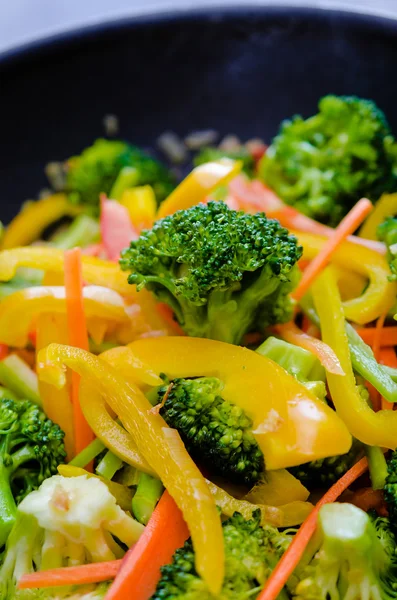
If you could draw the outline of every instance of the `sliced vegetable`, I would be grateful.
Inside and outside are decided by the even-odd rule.
[[[51,238],[51,244],[60,249],[65,250],[80,246],[84,247],[98,241],[100,236],[100,228],[97,220],[85,214],[81,214],[75,218],[73,222],[66,228],[55,235]]]
[[[162,483],[159,479],[145,473],[141,473],[139,479],[136,491],[132,500],[132,512],[136,519],[146,526],[164,490]]]
[[[387,326],[382,328],[381,332],[380,341],[380,348],[384,347],[393,346],[397,345],[397,326]],[[368,327],[366,328],[361,328],[356,330],[364,342],[372,347],[375,341],[377,335],[377,331],[376,327]]]
[[[105,449],[105,445],[99,439],[95,439],[69,462],[69,466],[72,466],[78,468],[83,468],[92,461]]]
[[[117,471],[122,467],[123,461],[109,450],[108,450],[105,455],[98,464],[96,468],[96,473],[100,476],[106,480],[111,480],[114,476]]]
[[[37,375],[20,357],[13,353],[0,360],[0,380],[1,384],[8,388],[19,397],[28,399],[40,406],[42,405],[42,401],[39,392]]]
[[[255,504],[265,504],[273,506],[280,506],[292,502],[298,501],[305,502],[308,498],[310,494],[306,487],[288,471],[284,469],[280,470],[268,471],[266,475],[266,480],[258,482],[244,498],[248,501]]]
[[[148,229],[152,227],[154,222],[157,209],[157,204],[155,194],[153,188],[149,185],[147,185],[126,189],[123,193],[120,199],[120,203],[127,208],[133,227],[139,232],[144,229]]]
[[[372,213],[363,224],[359,233],[360,237],[370,240],[377,240],[377,230],[379,225],[388,217],[392,217],[397,215],[397,193],[391,194],[383,194],[380,199],[376,203]]]
[[[121,567],[123,560],[119,559],[106,562],[101,562],[83,565],[45,570],[23,575],[18,582],[18,588],[23,589],[42,588],[81,585],[86,584],[104,582],[115,578]]]
[[[107,257],[112,261],[118,261],[121,251],[128,246],[131,240],[137,239],[138,235],[137,231],[132,226],[127,208],[116,201],[102,198],[101,203],[100,224],[102,241]]]

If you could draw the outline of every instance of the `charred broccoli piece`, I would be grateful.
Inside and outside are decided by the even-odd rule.
[[[65,189],[71,202],[84,205],[96,213],[99,209],[99,196],[101,192],[109,195],[121,171],[125,168],[133,169],[133,186],[148,184],[152,186],[159,203],[166,198],[175,186],[175,178],[168,169],[157,160],[149,155],[139,148],[123,141],[99,139],[93,145],[83,150],[80,155],[72,157],[66,161],[66,176]]]
[[[377,200],[383,192],[397,190],[397,146],[383,112],[372,101],[350,96],[327,95],[321,99],[318,106],[319,112],[306,120],[299,115],[283,122],[279,132],[268,149],[260,164],[259,171],[261,178],[288,204],[292,205],[305,214],[324,223],[335,225],[362,196]]]
[[[208,146],[201,149],[194,158],[194,165],[197,166],[209,162],[216,161],[222,158],[228,158],[234,160],[240,160],[243,164],[243,170],[251,179],[255,174],[255,161],[252,155],[244,145],[234,150],[229,150],[227,151],[220,148]]]
[[[264,470],[264,457],[252,432],[252,421],[241,408],[221,398],[224,384],[216,377],[203,377],[194,379],[175,379],[172,387],[164,386],[158,390],[158,400],[162,401],[166,393],[166,398],[160,412],[168,425],[178,430],[189,452],[193,458],[203,463],[212,473],[225,476],[228,480],[252,485],[258,481]]]
[[[260,511],[254,511],[252,519],[246,521],[239,513],[235,513],[232,517],[223,523],[223,530],[225,549],[225,576],[221,593],[216,597],[220,600],[240,600],[244,598],[256,599],[283,552],[289,544],[290,538],[289,534],[281,534],[272,526],[260,527]],[[212,596],[203,580],[198,575],[194,566],[194,553],[191,541],[189,539],[183,547],[176,551],[171,564],[163,567],[161,571],[162,575],[151,600],[213,600]],[[288,595],[285,590],[277,597],[281,600],[287,600]]]
[[[214,339],[237,344],[241,341],[243,335],[255,326],[261,330],[270,325],[288,321],[292,314],[292,302],[288,294],[298,277],[298,268],[296,263],[303,253],[295,238],[275,220],[267,219],[263,213],[251,215],[231,210],[222,202],[210,202],[179,211],[156,222],[151,230],[143,231],[138,239],[122,252],[121,268],[132,271],[127,280],[141,289],[145,287],[153,292],[159,300],[167,303],[174,311],[178,321],[188,335]]]

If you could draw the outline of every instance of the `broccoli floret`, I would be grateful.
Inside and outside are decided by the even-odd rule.
[[[263,180],[286,202],[312,218],[334,226],[363,195],[377,201],[382,193],[397,189],[396,169],[397,159],[397,145],[390,133],[388,124],[383,113],[372,101],[350,96],[339,96],[330,95],[321,99],[318,106],[319,112],[305,121],[300,115],[283,122],[279,132],[268,149],[260,164],[259,171]]]
[[[386,244],[388,252],[388,259],[391,272],[389,279],[394,282],[397,278],[397,218],[389,217],[378,227],[377,233],[378,239]]]
[[[145,528],[121,509],[105,484],[97,478],[90,478],[84,475],[70,478],[55,476],[44,481],[40,488],[27,496],[18,507],[15,523],[8,538],[0,572],[0,600],[24,600],[24,596],[15,590],[21,575],[49,569],[110,560],[123,556],[124,551],[120,543],[130,548],[138,539]],[[67,590],[71,597],[80,598],[73,588]],[[53,598],[57,595],[52,593],[48,598]]]
[[[194,160],[194,165],[197,166],[209,162],[216,161],[222,158],[228,158],[234,160],[240,160],[243,164],[243,170],[251,179],[255,174],[255,161],[252,155],[244,145],[234,150],[227,151],[220,148],[210,146],[201,149],[195,157]]]
[[[168,425],[178,430],[190,454],[209,468],[212,473],[225,476],[230,481],[252,485],[258,481],[264,470],[264,457],[252,432],[252,421],[241,408],[221,398],[224,384],[216,377],[203,377],[194,379],[175,379],[172,387],[166,386],[159,389],[158,396],[159,401],[166,399],[160,411]]]
[[[0,547],[4,544],[14,522],[18,503],[33,490],[38,488],[46,478],[50,477],[57,472],[57,466],[64,461],[66,454],[63,441],[64,434],[60,427],[52,422],[37,405],[27,400],[16,401],[4,398],[0,400]]]
[[[313,558],[305,568],[299,574],[300,580],[292,597],[296,600],[326,600],[330,599],[361,600],[391,600],[397,598],[397,567],[396,540],[387,526],[387,520],[383,519],[373,522],[369,515],[353,505],[336,503],[323,506],[320,511],[318,521],[318,532],[319,544]]]
[[[384,497],[387,504],[391,525],[397,535],[397,450],[392,453],[390,458],[387,462],[387,470],[388,472],[384,488]]]
[[[208,202],[176,213],[156,222],[151,230],[144,231],[136,241],[131,241],[130,248],[123,251],[120,263],[124,270],[132,270],[127,281],[140,289],[146,286],[162,301],[170,305],[174,311],[179,323],[189,335],[213,339],[238,344],[245,333],[255,326],[263,330],[266,326],[289,320],[292,313],[292,303],[285,290],[291,290],[291,281],[296,282],[297,261],[303,253],[295,238],[275,220],[267,219],[263,213],[251,215],[231,210],[222,202]]]
[[[219,600],[240,600],[244,598],[256,599],[289,541],[288,535],[279,533],[275,528],[268,526],[260,527],[260,511],[254,511],[252,520],[246,520],[238,513],[223,523],[223,530],[225,549],[225,577]],[[189,539],[183,547],[177,550],[170,565],[161,568],[162,576],[151,600],[213,600],[212,596],[203,580],[198,575],[194,566],[194,553],[191,541]],[[289,595],[284,591],[278,596],[279,600],[286,600]]]
[[[99,193],[109,194],[121,170],[126,167],[130,167],[136,170],[134,185],[150,184],[153,188],[157,199],[159,203],[166,198],[175,186],[175,179],[169,170],[157,160],[147,154],[139,148],[122,141],[98,139],[93,145],[85,149],[80,155],[72,157],[67,162],[66,190],[71,201],[77,204],[83,204],[92,209],[95,214],[99,209]]]

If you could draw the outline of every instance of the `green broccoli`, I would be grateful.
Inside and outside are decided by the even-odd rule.
[[[132,271],[127,280],[141,289],[145,286],[155,294],[159,300],[168,303],[174,311],[177,319],[188,335],[214,339],[239,344],[244,334],[256,326],[261,330],[270,325],[288,321],[292,314],[292,302],[286,292],[291,290],[291,282],[296,282],[298,270],[296,263],[303,252],[295,238],[275,220],[267,219],[263,213],[251,215],[231,210],[222,202],[211,202],[180,211],[156,222],[151,230],[146,230],[122,252],[121,268]]]
[[[66,454],[63,442],[64,434],[60,428],[45,416],[44,412],[35,404],[27,400],[16,401],[2,398],[0,404],[0,547],[4,544],[14,522],[17,510],[16,506],[29,493],[40,486],[44,480],[57,472],[57,466],[64,461]]]
[[[387,470],[388,472],[384,488],[384,496],[388,509],[391,525],[397,535],[397,449],[391,455],[387,463]]]
[[[44,481],[40,488],[27,496],[18,507],[15,523],[8,538],[0,572],[0,600],[53,599],[57,597],[53,590],[49,592],[32,592],[33,596],[25,596],[26,592],[20,592],[15,588],[22,575],[38,571],[67,566],[112,560],[122,557],[124,553],[123,545],[130,547],[137,541],[145,528],[121,509],[105,484],[97,478],[90,478],[84,475],[70,478],[55,476]],[[80,591],[72,589],[65,590],[67,598],[80,598]],[[91,598],[95,599],[104,587],[100,586]]]
[[[397,190],[397,146],[383,113],[372,101],[350,96],[339,96],[329,95],[319,100],[319,113],[305,120],[299,115],[283,122],[279,132],[268,149],[259,166],[260,176],[286,203],[292,205],[305,214],[324,223],[335,225],[362,196],[377,200],[383,192]]]
[[[223,529],[225,548],[225,579],[218,600],[229,600],[256,599],[283,552],[289,544],[291,536],[286,533],[282,534],[270,526],[260,527],[260,511],[254,511],[252,520],[246,520],[238,513],[223,523]],[[150,600],[212,600],[213,598],[203,580],[198,576],[194,566],[194,553],[190,539],[183,547],[177,550],[170,565],[161,568],[162,576],[153,595]],[[288,594],[284,589],[278,597],[279,600],[287,600]]]
[[[99,193],[110,193],[122,169],[127,168],[134,169],[134,185],[150,184],[153,188],[158,202],[164,200],[174,188],[175,182],[173,175],[165,166],[139,148],[122,141],[98,139],[93,145],[85,149],[80,155],[70,158],[66,164],[67,171],[65,189],[73,203],[85,205],[95,213],[99,210]]]
[[[388,259],[391,272],[389,279],[394,282],[397,278],[397,218],[389,217],[378,227],[377,233],[378,239],[386,244],[388,252]]]
[[[396,540],[388,525],[387,519],[377,519],[373,522],[369,515],[353,505],[336,503],[326,505],[321,508],[318,519],[317,544],[312,544],[311,551],[308,550],[295,574],[300,580],[293,593],[294,600],[391,600],[397,598],[397,567]]]
[[[204,377],[193,379],[175,379],[173,385],[160,388],[158,392],[158,402],[162,401],[167,393],[164,405],[160,408],[160,413],[169,425],[178,430],[189,452],[194,459],[198,459],[210,469],[212,473],[225,476],[230,481],[252,485],[258,481],[264,470],[264,457],[252,432],[252,421],[241,408],[227,401],[222,398],[223,383],[215,377]]]
[[[229,150],[227,151],[220,148],[208,146],[201,149],[196,155],[193,162],[194,162],[195,167],[208,162],[216,161],[222,158],[229,158],[233,160],[241,160],[243,163],[243,170],[251,179],[255,174],[255,161],[252,155],[244,145],[234,150]]]

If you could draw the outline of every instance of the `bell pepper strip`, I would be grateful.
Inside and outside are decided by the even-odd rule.
[[[332,234],[324,244],[321,250],[313,259],[305,270],[296,288],[292,293],[292,297],[297,301],[301,299],[309,289],[313,282],[330,261],[332,255],[348,236],[355,231],[372,209],[372,204],[367,198],[361,198],[356,204],[342,220]]]
[[[104,397],[99,393],[97,389],[85,380],[80,383],[80,402],[83,413],[88,423],[99,440],[118,457],[128,464],[138,469],[151,475],[156,475],[156,473],[150,466],[139,451],[136,444],[130,434],[109,414]]]
[[[244,498],[246,501],[256,504],[266,504],[274,506],[280,506],[289,502],[299,501],[304,502],[309,498],[310,492],[303,484],[288,471],[284,469],[269,471],[266,474],[266,480],[262,480],[256,484]]]
[[[132,225],[138,233],[144,229],[148,229],[152,228],[155,219],[157,208],[157,204],[155,194],[153,188],[149,185],[145,185],[126,189],[123,193],[120,199],[120,202],[128,211]]]
[[[294,501],[288,503],[277,507],[263,504],[252,503],[244,499],[238,500],[213,483],[207,480],[208,486],[215,499],[217,505],[225,516],[231,517],[235,512],[239,512],[247,520],[252,518],[252,512],[258,509],[261,511],[261,524],[270,524],[276,527],[289,527],[301,524],[310,513],[314,507],[310,502]]]
[[[347,430],[334,411],[322,403],[293,377],[272,361],[251,350],[214,340],[185,337],[169,337],[136,340],[129,345],[133,353],[145,363],[150,364],[155,373],[165,373],[170,379],[201,376],[217,376],[224,384],[222,395],[225,399],[242,408],[253,421],[253,432],[265,458],[266,467],[270,470],[284,468],[310,461],[318,458],[347,452],[351,445],[351,438]]]
[[[153,594],[160,577],[160,568],[171,562],[174,552],[181,547],[189,536],[189,532],[181,512],[168,492],[165,490],[143,533],[134,547],[128,551],[114,582],[106,596],[106,600],[124,600],[130,596],[132,589],[134,593],[134,600],[149,600]]]
[[[37,589],[53,587],[71,586],[105,582],[115,578],[121,567],[123,559],[109,561],[68,567],[63,567],[26,574],[19,579],[17,589]]]
[[[71,368],[91,384],[106,398],[106,402],[119,418],[146,460],[155,471],[180,508],[189,527],[195,551],[196,570],[206,583],[212,594],[219,593],[224,575],[224,553],[222,528],[214,500],[202,475],[188,454],[177,432],[168,428],[162,417],[151,412],[151,405],[140,390],[131,383],[127,384],[119,373],[102,359],[80,349],[53,344],[40,351],[38,358],[38,372],[41,379],[61,387],[65,382],[65,367]]]
[[[20,398],[27,399],[33,402],[39,406],[42,406],[42,400],[39,393],[37,374],[29,367],[27,363],[13,352],[0,361],[0,383],[13,392]]]
[[[64,251],[48,247],[33,246],[0,251],[0,281],[9,281],[15,274],[19,267],[28,267],[56,273],[64,273]],[[139,302],[138,295],[135,286],[128,284],[125,275],[116,263],[94,257],[82,256],[82,273],[84,282],[87,284],[97,285],[109,288],[119,293],[130,297]]]
[[[110,200],[103,196],[101,199],[100,225],[102,242],[107,256],[111,261],[118,261],[121,251],[129,246],[130,241],[138,239],[138,233],[131,224],[129,213],[127,208],[115,200]]]
[[[55,194],[43,199],[26,203],[19,213],[8,226],[0,243],[1,249],[9,249],[21,246],[26,246],[37,240],[45,229],[53,223],[66,216],[75,216],[82,212],[82,207],[71,204],[68,200],[66,194]]]
[[[73,410],[71,401],[70,376],[66,385],[61,389],[57,389],[41,380],[38,383],[40,395],[42,399],[44,411],[49,418],[60,426],[65,434],[64,442],[68,461],[75,454],[73,419]],[[43,312],[38,316],[37,323],[37,329],[36,348],[37,352],[52,342],[61,343],[67,343],[68,339],[68,331],[66,314],[47,313]]]
[[[302,525],[293,539],[290,545],[276,566],[257,599],[258,600],[276,600],[290,576],[298,565],[311,538],[316,528],[318,515],[321,508],[324,504],[335,502],[344,491],[359,477],[367,471],[368,467],[367,459],[364,458],[359,461],[329,489],[316,505],[313,510]]]
[[[234,178],[241,170],[243,165],[242,161],[235,161],[225,158],[220,159],[220,160],[203,164],[194,168],[189,174],[176,188],[160,206],[158,210],[157,217],[159,219],[172,214],[179,210],[189,208],[205,200],[206,196],[217,186],[224,185]]]
[[[14,347],[23,348],[28,344],[30,332],[39,315],[43,313],[50,313],[59,315],[66,314],[66,297],[65,286],[37,286],[16,292],[3,300],[0,304],[0,340]],[[89,334],[96,340],[96,325],[98,321],[104,328],[103,335],[112,323],[130,325],[131,321],[126,304],[123,299],[117,292],[101,286],[85,286],[82,292],[84,309],[87,316]]]
[[[367,445],[384,447],[394,449],[397,445],[397,413],[389,411],[380,411],[375,413],[358,391],[353,371],[345,325],[342,305],[336,281],[331,268],[327,268],[315,282],[312,288],[314,304],[320,319],[322,338],[336,353],[345,373],[345,377],[339,377],[327,372],[327,380],[332,399],[337,412],[344,421],[352,435]]]
[[[164,381],[151,367],[148,363],[146,363],[136,356],[130,348],[121,346],[107,350],[101,354],[101,358],[119,370],[119,371],[127,382],[131,382],[139,386],[143,384],[151,386],[158,386],[163,385]]]
[[[102,481],[107,487],[116,500],[117,504],[125,511],[131,511],[131,503],[133,496],[131,489],[126,486],[91,473],[82,468],[76,467],[69,464],[67,465],[59,465],[58,470],[59,474],[64,477],[76,477],[84,475],[90,478],[96,478]]]
[[[397,292],[397,284],[388,281],[389,267],[385,257],[367,248],[357,246],[348,242],[343,242],[332,254],[331,263],[362,275],[369,281],[365,292],[356,298],[343,302],[345,317],[350,320],[361,325],[366,324],[376,319],[395,303]],[[326,238],[311,234],[295,232],[299,242],[303,247],[303,257],[311,261],[323,248]]]
[[[376,202],[372,213],[363,224],[359,233],[360,237],[369,240],[377,240],[377,230],[379,225],[388,217],[397,216],[397,193],[393,193],[391,194],[383,194],[380,199]]]
[[[326,344],[324,342],[305,333],[293,322],[287,323],[273,327],[273,330],[284,340],[307,350],[316,356],[325,369],[331,373],[342,376],[345,375],[337,357],[333,350]]]
[[[284,227],[298,231],[321,235],[331,238],[334,234],[334,229],[318,222],[301,213],[293,207],[286,204],[276,195],[274,191],[258,180],[249,181],[246,177],[239,175],[230,182],[228,187],[230,194],[229,199],[235,202],[234,209],[253,213],[259,210],[265,212],[268,217],[277,219]],[[352,243],[370,248],[383,254],[387,252],[384,244],[376,241],[365,240],[353,235],[349,235],[348,238]]]
[[[337,277],[338,285],[340,291],[341,297],[343,301],[353,299],[361,295],[365,290],[368,281],[361,275],[353,271],[345,269],[336,265],[333,265],[334,271]]]
[[[387,326],[383,327],[380,341],[380,346],[381,348],[393,346],[397,346],[397,326]],[[373,346],[376,333],[376,327],[367,327],[365,328],[360,328],[356,330],[357,332],[365,343],[371,346]]]
[[[391,374],[376,361],[370,347],[362,339],[354,327],[346,322],[345,329],[348,340],[351,362],[354,370],[368,382],[383,396],[391,402],[397,402],[397,385]],[[302,308],[316,326],[320,327],[320,321],[317,314],[308,297],[305,297],[301,303]]]

